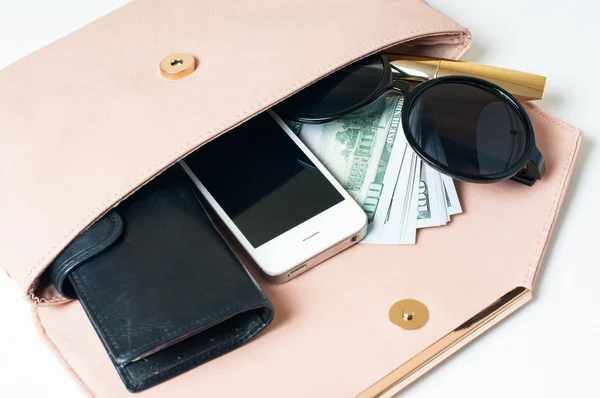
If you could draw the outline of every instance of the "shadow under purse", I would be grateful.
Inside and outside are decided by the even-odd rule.
[[[252,277],[238,260],[210,221],[183,171],[177,165],[167,170],[94,224],[67,247],[50,267],[50,280],[63,296],[79,300],[128,390],[138,392],[171,378],[239,347],[262,331],[273,319],[273,309],[269,301]]]

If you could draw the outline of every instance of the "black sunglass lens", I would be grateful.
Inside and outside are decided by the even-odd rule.
[[[334,117],[355,108],[367,99],[371,98],[380,86],[385,75],[384,66],[380,54],[356,62],[332,74],[309,86],[281,103],[273,109],[284,118],[309,122]]]
[[[496,176],[508,173],[521,159],[525,153],[529,137],[528,125],[512,102],[500,92],[490,87],[470,81],[453,82],[443,81],[424,88],[413,100],[408,111],[408,133],[415,141],[417,145],[416,149],[434,160],[451,174],[460,177],[472,178]]]

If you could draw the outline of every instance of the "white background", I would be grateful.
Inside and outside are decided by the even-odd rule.
[[[600,259],[598,255],[600,215],[600,158],[597,151],[600,140],[600,64],[600,23],[597,2],[590,0],[553,1],[531,0],[431,0],[432,5],[471,30],[475,43],[464,59],[541,74],[548,77],[545,98],[540,104],[547,110],[584,131],[584,139],[575,173],[531,303],[406,390],[402,397],[540,397],[553,396],[600,397],[600,364]],[[11,281],[0,274],[0,397],[82,397],[75,383],[38,337],[28,307]],[[67,34],[123,4],[124,0],[0,0],[0,68]]]

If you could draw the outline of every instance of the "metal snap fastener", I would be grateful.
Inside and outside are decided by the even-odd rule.
[[[165,78],[171,80],[180,79],[188,76],[195,71],[196,65],[195,59],[192,55],[184,53],[177,53],[168,56],[163,59],[160,64],[161,75]]]
[[[427,307],[422,303],[416,300],[410,299],[405,299],[397,302],[392,305],[389,311],[389,318],[392,323],[401,328],[407,330],[415,330],[424,326],[429,321],[429,312]]]

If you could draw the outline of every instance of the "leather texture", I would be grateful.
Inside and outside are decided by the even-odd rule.
[[[152,386],[241,346],[264,329],[273,319],[272,306],[254,280],[237,259],[211,222],[181,168],[176,164],[133,195],[96,223],[69,246],[49,268],[58,289],[63,290],[66,278],[72,286],[67,289],[74,291],[105,347],[128,390],[136,392]]]
[[[0,180],[7,195],[0,195],[0,264],[6,268],[25,294],[32,293],[38,286],[41,273],[74,238],[127,196],[205,142],[225,132],[318,79],[358,59],[385,48],[425,55],[455,58],[462,54],[471,43],[468,31],[420,0],[327,0],[268,0],[248,1],[226,0],[136,0],[7,67],[0,72]],[[197,60],[197,71],[184,79],[172,81],[161,78],[159,64],[164,57],[181,52],[192,54]],[[55,300],[51,291],[45,291],[42,299]]]
[[[277,286],[262,280],[259,274],[250,268],[274,307],[276,315],[271,325],[256,340],[198,368],[141,393],[144,398],[181,397],[234,397],[259,398],[352,397],[409,360],[507,293],[517,287],[532,287],[553,229],[573,171],[581,139],[580,131],[547,114],[534,104],[524,104],[536,131],[536,141],[547,160],[547,174],[531,188],[509,180],[495,184],[457,184],[464,212],[445,227],[421,230],[415,246],[390,246],[359,244],[337,255],[288,283]],[[115,398],[127,396],[85,315],[78,304],[66,304],[52,307],[38,307],[35,312],[45,336],[91,396]],[[428,307],[431,316],[424,328],[414,331],[401,330],[388,320],[389,307],[404,298],[418,299]],[[238,252],[244,263],[250,260]]]
[[[78,267],[94,257],[100,254],[109,248],[120,238],[123,231],[123,220],[116,211],[112,211],[95,223],[72,242],[57,258],[48,269],[48,274],[51,282],[62,296],[73,299],[77,298],[68,275]]]

